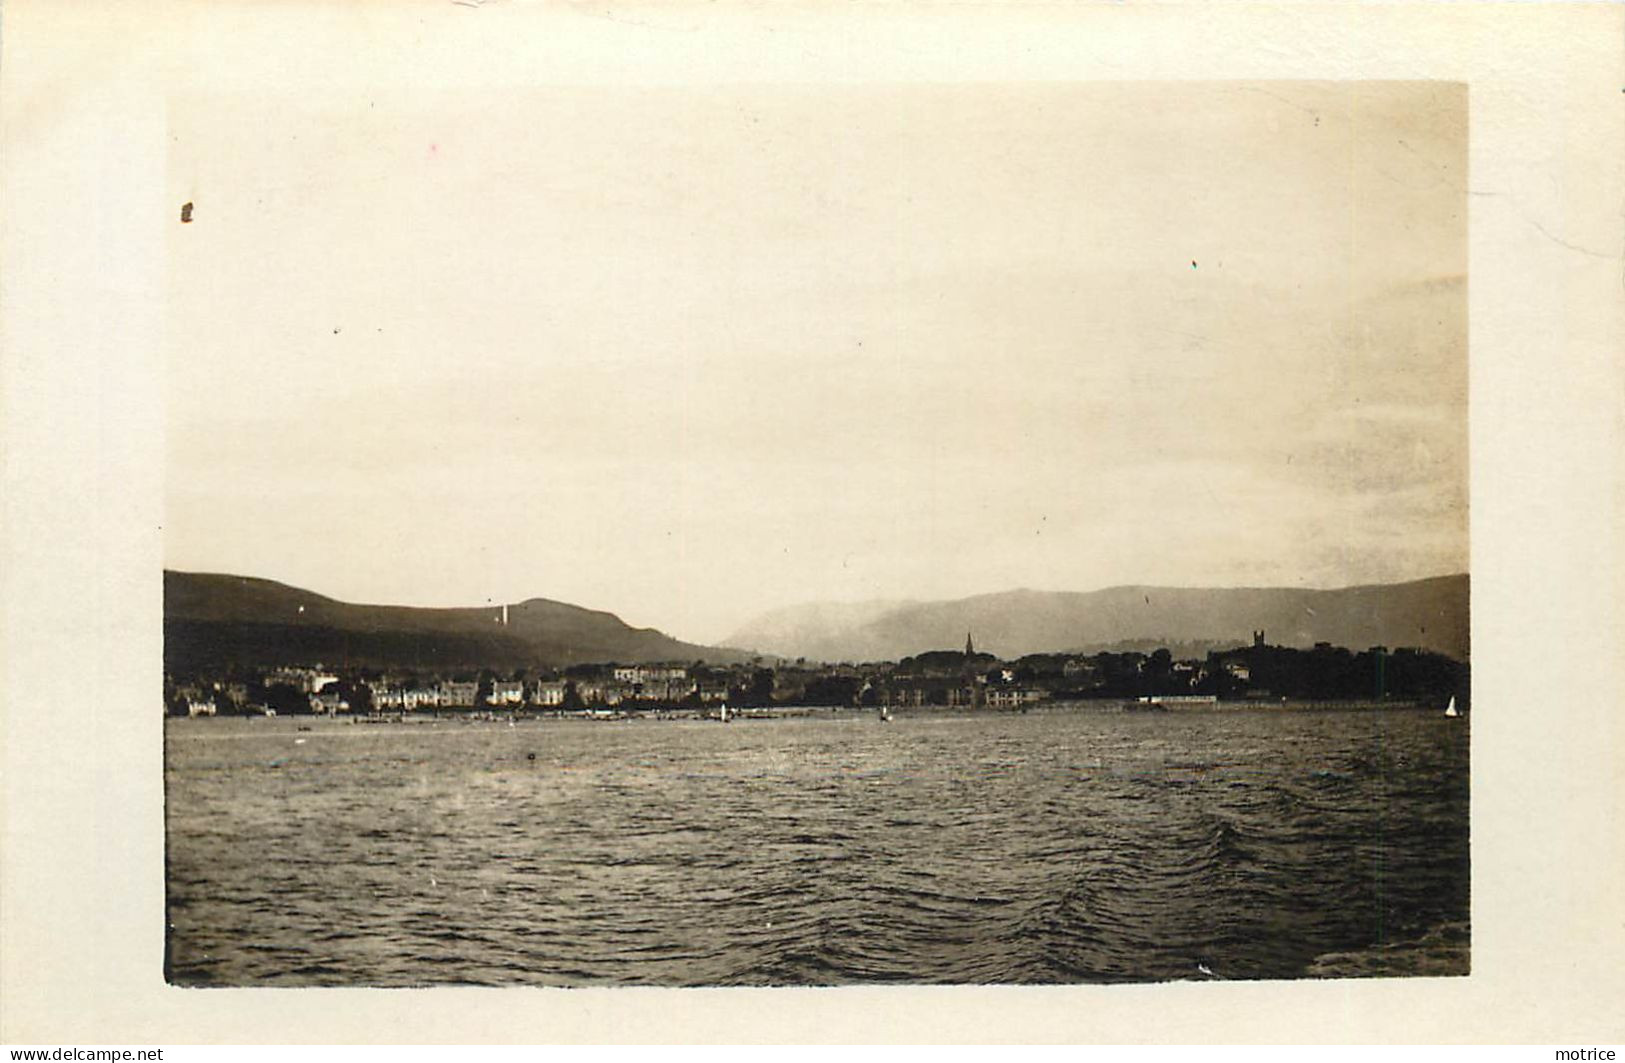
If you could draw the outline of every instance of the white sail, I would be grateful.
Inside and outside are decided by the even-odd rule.
[[[1456,698],[1452,696],[1445,712],[1446,717],[1457,717],[1459,714],[1456,705]]]

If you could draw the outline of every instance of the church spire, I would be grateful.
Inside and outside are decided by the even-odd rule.
[[[971,635],[971,634],[968,630],[965,647],[965,653],[966,657],[971,657],[975,653]]]

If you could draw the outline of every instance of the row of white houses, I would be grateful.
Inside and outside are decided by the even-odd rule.
[[[478,684],[470,682],[447,682],[406,688],[386,682],[369,683],[374,708],[379,711],[410,711],[427,708],[520,707],[558,707],[564,705],[569,687],[566,680],[495,680],[482,704],[478,699]],[[689,678],[685,668],[616,668],[615,678],[606,680],[583,680],[576,682],[576,694],[584,704],[611,706],[638,700],[676,702],[698,695],[703,702],[727,700],[726,684],[699,683]]]
[[[372,704],[375,710],[396,710],[409,711],[422,708],[457,707],[474,707],[478,693],[478,684],[473,682],[445,682],[434,685],[411,687],[396,687],[381,683],[368,684],[372,697]]]

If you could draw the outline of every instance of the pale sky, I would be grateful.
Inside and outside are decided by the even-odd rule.
[[[516,96],[384,94],[324,102],[211,97],[174,108],[171,182],[195,219],[172,228],[166,565],[273,578],[349,601],[453,606],[545,596],[607,611],[686,639],[718,642],[759,611],[804,601],[954,597],[1020,587],[1082,591],[1115,584],[1338,586],[1466,571],[1466,92],[1457,85],[1275,83],[551,89]]]

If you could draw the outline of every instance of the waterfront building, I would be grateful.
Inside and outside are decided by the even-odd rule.
[[[689,692],[697,697],[702,704],[726,703],[729,699],[729,686],[726,680],[711,679],[698,681],[693,684]]]
[[[986,692],[987,702],[990,707],[1004,709],[1017,708],[1043,700],[1048,696],[1047,692],[1033,688],[1017,686],[993,687]]]
[[[498,680],[492,682],[492,689],[487,702],[492,705],[509,706],[523,705],[525,699],[524,684],[520,681],[504,681]]]
[[[474,682],[442,682],[439,689],[440,696],[439,703],[442,707],[474,707],[478,691],[478,684]]]
[[[311,694],[321,692],[325,687],[339,682],[339,676],[315,668],[301,667],[282,667],[268,672],[264,677],[264,685],[291,685],[302,693]]]
[[[578,683],[576,691],[584,704],[598,706],[616,706],[635,697],[631,684],[621,682],[592,680]]]
[[[337,692],[312,694],[309,698],[312,714],[333,716],[343,712],[349,712],[350,704]]]
[[[564,703],[567,691],[567,685],[564,680],[536,682],[532,697],[533,703],[540,706],[553,707],[560,706]]]
[[[640,688],[640,696],[662,698],[668,696],[674,687],[682,687],[679,696],[693,688],[688,682],[689,675],[687,667],[666,665],[640,665],[636,666],[619,666],[612,669],[613,680]]]
[[[401,707],[405,710],[410,711],[421,708],[429,708],[438,707],[441,703],[441,694],[439,688],[427,687],[420,687],[402,691]]]
[[[891,707],[919,707],[934,706],[953,708],[971,708],[981,703],[980,688],[976,683],[937,676],[896,679],[882,687],[879,694],[881,704]]]
[[[405,707],[405,691],[382,681],[367,683],[372,699],[373,710],[401,709]]]

